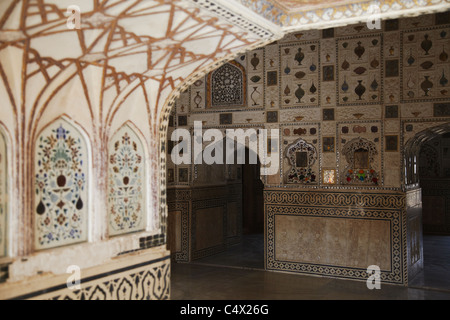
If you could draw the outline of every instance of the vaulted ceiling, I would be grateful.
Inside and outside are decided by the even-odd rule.
[[[448,0],[385,0],[378,1],[358,0],[332,0],[328,1],[320,0],[235,0],[246,6],[259,15],[282,27],[284,31],[289,30],[295,31],[315,28],[319,29],[367,21],[373,18],[390,19],[408,16],[414,16],[422,14],[450,10],[450,5]]]

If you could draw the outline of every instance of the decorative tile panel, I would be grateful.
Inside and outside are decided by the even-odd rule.
[[[381,91],[382,60],[382,37],[379,33],[357,37],[347,37],[337,39],[337,58],[338,80],[337,84],[338,100],[338,105],[352,105],[377,104],[382,101]]]
[[[403,74],[402,81],[402,101],[407,102],[434,101],[448,99],[449,88],[450,70],[449,58],[450,52],[450,26],[443,26],[441,27],[434,27],[406,30],[401,33],[402,37],[402,67]]]
[[[36,142],[35,153],[35,175],[34,179],[35,193],[34,197],[35,221],[35,249],[44,249],[81,242],[87,240],[88,200],[88,184],[89,174],[88,169],[89,161],[87,145],[81,133],[73,126],[62,118],[52,123],[42,131]]]
[[[281,76],[280,89],[280,104],[283,108],[300,107],[319,107],[320,61],[320,41],[302,41],[294,44],[283,44],[279,46],[280,68],[279,72]]]
[[[258,108],[263,107],[265,94],[264,89],[264,67],[265,63],[264,56],[264,49],[259,49],[251,51],[247,55],[247,69],[246,67],[248,81],[247,79],[248,86],[247,95],[248,95],[247,100],[248,101],[247,106],[250,108]]]
[[[118,235],[142,230],[145,228],[146,202],[146,186],[145,179],[146,175],[145,164],[145,152],[141,140],[130,126],[125,125],[117,131],[111,139],[109,145],[108,182],[108,202],[109,224],[109,235]]]

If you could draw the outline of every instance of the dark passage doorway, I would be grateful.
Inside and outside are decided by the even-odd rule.
[[[250,164],[249,157],[249,149],[246,147],[246,160],[244,165],[242,165],[242,178],[243,220],[243,235],[256,234],[264,235],[264,211],[263,188],[264,186],[260,178],[260,163],[254,164]]]
[[[450,127],[448,123],[447,126],[442,126],[443,129],[435,132],[431,131],[427,134],[428,139],[421,143],[417,157],[416,164],[418,169],[419,183],[422,194],[422,201],[423,259],[423,270],[415,277],[410,282],[410,287],[424,287],[450,291],[450,174]]]
[[[197,264],[216,265],[237,268],[264,270],[264,208],[263,191],[264,185],[260,178],[260,170],[261,166],[258,159],[257,163],[251,163],[249,155],[251,151],[245,147],[246,155],[245,164],[235,164],[237,171],[239,172],[238,177],[242,184],[242,213],[240,242],[235,244],[229,245],[224,252],[219,253],[203,258],[191,261]]]

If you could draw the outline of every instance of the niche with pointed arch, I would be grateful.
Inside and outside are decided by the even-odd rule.
[[[109,233],[111,236],[140,231],[146,228],[146,193],[145,178],[146,174],[145,163],[145,152],[143,144],[137,133],[126,123],[114,134],[110,140],[108,148],[109,152],[108,165],[108,221]]]
[[[87,143],[81,132],[68,120],[60,118],[50,124],[42,130],[36,141],[34,156],[34,186],[35,190],[33,207],[34,211],[34,218],[35,250],[45,249],[87,241],[88,222],[89,152]]]

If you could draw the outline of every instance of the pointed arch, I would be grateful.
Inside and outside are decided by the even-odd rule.
[[[148,220],[148,199],[146,183],[147,179],[146,157],[147,153],[145,148],[146,144],[142,136],[131,122],[129,121],[119,128],[112,136],[108,144],[108,228],[110,236],[114,236],[134,232],[145,230]]]
[[[34,181],[33,185],[35,189],[33,202],[34,230],[34,246],[36,250],[47,249],[87,241],[88,239],[90,159],[89,145],[83,133],[74,122],[63,115],[47,125],[39,134],[35,142],[34,151]]]

